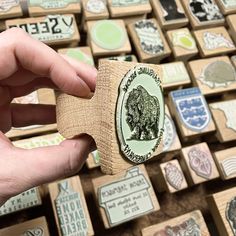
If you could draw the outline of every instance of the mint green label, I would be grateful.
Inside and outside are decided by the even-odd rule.
[[[132,6],[137,5],[144,4],[148,3],[148,0],[112,0],[112,6],[115,7],[128,6]]]
[[[64,8],[73,3],[80,3],[80,0],[30,0],[28,1],[30,6],[39,6],[45,9]]]
[[[179,31],[181,30],[172,33],[172,41],[174,46],[178,46],[184,48],[182,49],[191,50],[195,50],[196,48],[196,43],[194,39],[190,33],[191,32],[185,31]]]
[[[93,26],[91,30],[91,36],[94,43],[98,46],[104,49],[109,50],[115,50],[121,48],[125,43],[127,39],[127,34],[125,30],[119,25],[111,20],[102,20],[97,22],[93,25]]]
[[[225,8],[230,9],[231,8],[235,8],[236,6],[236,0],[221,0],[221,1],[225,7]]]
[[[91,153],[93,158],[93,160],[96,165],[100,165],[100,157],[97,150],[95,150],[95,151]]]
[[[6,12],[13,8],[14,7],[19,5],[19,0],[1,0],[0,3],[0,12]]]
[[[76,60],[81,61],[85,63],[90,65],[94,65],[94,62],[92,57],[86,54],[81,50],[78,48],[72,48],[67,50],[66,55]]]

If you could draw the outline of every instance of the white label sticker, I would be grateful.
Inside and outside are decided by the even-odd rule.
[[[86,9],[87,11],[95,14],[99,14],[105,12],[106,10],[106,3],[102,0],[88,0],[86,4]]]
[[[18,5],[19,5],[19,0],[1,0],[0,3],[0,12],[6,12],[13,8],[14,7]]]

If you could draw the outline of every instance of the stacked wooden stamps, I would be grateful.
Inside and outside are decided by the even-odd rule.
[[[18,0],[14,1],[1,1],[0,4],[0,19],[5,19],[9,18],[18,17],[22,16],[23,14],[20,4],[20,1]]]

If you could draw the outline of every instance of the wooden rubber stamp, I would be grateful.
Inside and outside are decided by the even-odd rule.
[[[0,3],[0,19],[5,19],[9,18],[18,17],[22,16],[23,14],[20,4],[20,0],[2,0]]]
[[[182,27],[188,24],[188,19],[186,15],[180,0],[160,0],[154,1],[156,0],[151,0],[150,2],[153,8],[154,13],[159,22],[161,27],[164,29],[174,29]]]
[[[148,64],[140,64],[129,62],[122,62],[106,60],[101,60],[99,67],[96,90],[92,99],[82,99],[60,93],[57,99],[57,118],[59,131],[65,138],[71,138],[79,134],[86,133],[91,135],[95,140],[101,160],[102,171],[107,174],[114,174],[134,164],[142,163],[151,158],[161,153],[163,148],[162,141],[164,122],[164,104],[161,83],[161,73],[160,66]]]
[[[67,236],[78,235],[86,235],[90,236],[94,235],[94,233],[90,218],[85,199],[82,187],[79,176],[74,176],[74,177],[62,180],[61,181],[49,184],[49,190],[55,218],[58,230],[60,236],[69,235]]]
[[[197,46],[195,40],[192,35],[188,28],[183,28],[175,30],[167,31],[166,35],[170,46],[171,48],[175,59],[178,60],[186,61],[198,54],[198,51]]]
[[[195,86],[198,86],[201,91],[205,96],[212,95],[221,94],[228,91],[236,90],[236,74],[235,69],[230,60],[228,56],[220,56],[222,57],[217,57],[206,59],[202,59],[189,62],[188,66],[191,77]]]
[[[187,188],[188,186],[185,177],[178,160],[173,160],[160,164],[159,171],[157,175],[157,177],[154,182],[154,186],[156,185],[157,192],[158,191],[166,191],[170,193],[174,193],[182,190]]]
[[[26,96],[15,98],[12,103],[27,104],[55,104],[55,98],[54,91],[51,89],[40,89],[36,91],[35,91],[30,94]],[[10,131],[6,133],[7,137],[11,138],[20,137],[31,135],[41,134],[45,132],[52,131],[56,131],[56,124],[52,124],[48,125],[35,125],[23,127],[15,128],[13,127]]]
[[[186,138],[198,136],[210,132],[215,131],[215,126],[212,119],[208,106],[204,97],[199,89],[199,88],[194,87],[185,89],[172,91],[169,95],[170,101],[170,109],[175,117],[182,136],[184,139]]]
[[[220,9],[221,9],[221,12],[225,15],[233,14],[236,13],[236,1],[234,0],[216,0]]]
[[[16,19],[12,20],[6,20],[6,27],[9,28],[16,27],[20,28],[24,30],[28,33],[34,38],[43,42],[49,45],[61,45],[76,44],[80,41],[80,37],[76,22],[74,15],[68,14],[66,15],[50,15],[42,17]]]
[[[190,21],[192,28],[195,29],[205,28],[224,25],[225,20],[224,17],[215,1],[216,0],[203,0],[205,1],[197,0],[182,0],[183,5]]]
[[[1,229],[0,232],[0,236],[42,236],[50,236],[47,224],[46,218],[45,217],[42,217],[27,221],[26,221],[22,223],[5,228]]]
[[[183,235],[210,236],[207,226],[203,217],[201,211],[197,210],[186,214],[155,225],[150,226],[142,230],[142,236],[156,236]]]
[[[235,99],[233,100],[224,101],[220,102],[212,103],[209,105],[211,110],[214,121],[215,121],[217,133],[216,134],[217,137],[220,142],[224,142],[231,141],[236,139],[236,128],[235,111],[236,101]]]
[[[13,213],[30,208],[38,206],[42,204],[39,188],[35,187],[20,194],[11,198],[3,204],[0,208],[0,216],[7,215]]]
[[[58,50],[58,53],[63,54],[81,62],[81,61],[87,64],[94,66],[94,62],[92,54],[90,47],[78,47],[74,48],[63,48]]]
[[[236,24],[235,26],[236,18],[236,14],[233,15],[231,15],[227,16],[227,22],[229,26],[229,30],[233,39],[236,45]],[[236,9],[236,1],[235,3],[235,11]]]
[[[222,179],[225,180],[231,179],[236,177],[236,148],[234,147],[232,148],[230,148],[215,152],[214,155],[215,161],[218,167],[219,172]]]
[[[118,55],[124,53],[130,53],[131,51],[131,47],[126,30],[123,20],[100,20],[98,21],[88,21],[87,23],[88,35],[88,42],[92,50],[92,52],[95,57],[102,56],[107,56]],[[116,35],[116,37],[113,36]]]
[[[118,0],[108,0],[108,7],[112,18],[119,18],[129,16],[143,15],[151,12],[152,9],[150,4],[148,0],[122,0],[124,1]]]
[[[230,189],[216,193],[207,198],[210,209],[212,215],[218,230],[220,236],[235,236],[236,234],[236,224],[235,220],[236,214],[235,212],[236,208],[236,188],[232,188]]]
[[[234,44],[229,34],[225,28],[226,27],[218,27],[214,28],[209,28],[209,29],[193,31],[193,33],[195,37],[198,44],[200,53],[202,57],[216,56],[218,55],[227,54],[235,51],[236,49]]]
[[[181,150],[181,158],[180,162],[183,169],[186,174],[187,179],[190,185],[192,185],[202,183],[219,177],[219,173],[208,146],[207,143],[200,143],[195,145],[186,147]]]
[[[150,19],[149,19],[138,21],[134,23],[128,25],[128,31],[132,40],[138,56],[139,57],[139,61],[144,62],[156,63],[163,59],[164,58],[169,56],[171,52],[168,44],[167,43],[163,34],[160,27],[157,22],[154,18]]]
[[[91,152],[86,160],[86,164],[89,169],[93,169],[100,166],[100,158],[99,154],[97,150],[96,150],[92,152]]]
[[[163,71],[163,86],[164,90],[169,90],[175,88],[182,87],[190,84],[191,82],[191,80],[187,70],[184,63],[182,62],[172,62],[168,63],[160,64]]]
[[[105,228],[110,228],[116,226],[120,224],[134,219],[160,209],[157,199],[144,165],[138,165],[116,175],[112,176],[103,176],[92,180],[94,188],[96,200],[98,203],[99,209]]]
[[[31,17],[47,15],[52,14],[77,14],[81,12],[81,7],[80,0],[58,0],[60,1],[49,0],[43,1],[45,0],[28,0],[28,8],[29,14]]]

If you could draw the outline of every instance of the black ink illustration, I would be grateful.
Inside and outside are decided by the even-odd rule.
[[[231,226],[233,233],[234,236],[236,233],[236,197],[234,197],[228,204],[228,206],[226,210],[226,215],[227,219],[229,222]]]
[[[139,140],[150,140],[158,138],[158,126],[160,114],[160,106],[157,97],[150,95],[140,84],[138,87],[133,89],[130,93],[127,100],[126,106],[127,112],[127,116],[126,120],[132,132],[130,139]]]
[[[186,18],[185,14],[182,12],[181,12],[176,3],[176,0],[159,0],[159,1],[161,4],[165,13],[164,15],[164,19],[167,21],[182,19]]]

